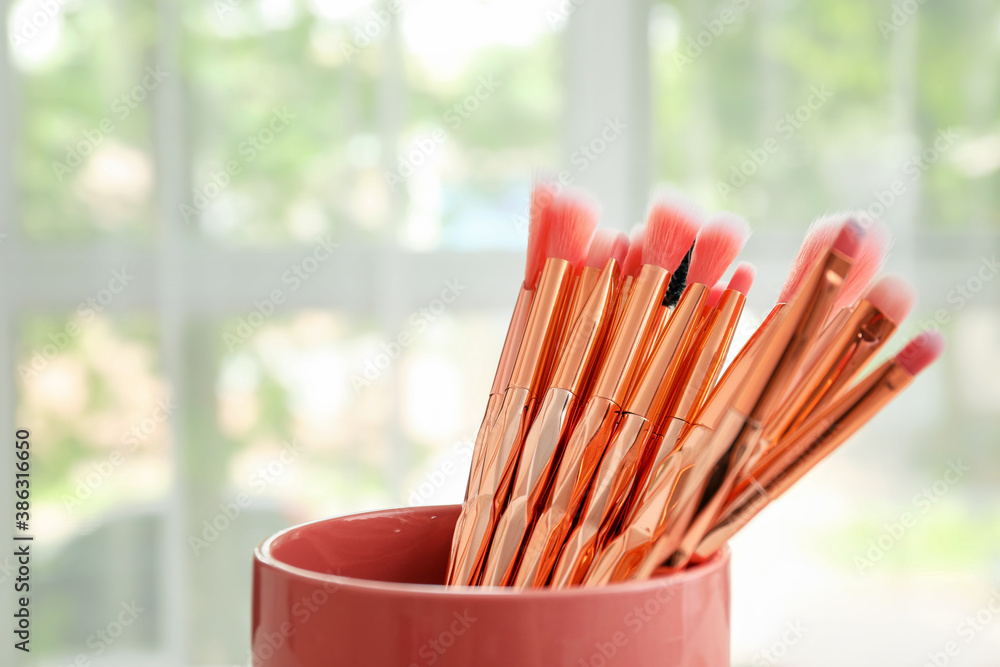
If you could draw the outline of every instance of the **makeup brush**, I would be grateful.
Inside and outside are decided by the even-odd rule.
[[[787,400],[765,429],[765,438],[771,443],[776,443],[785,434],[792,431],[814,411],[820,409],[848,386],[892,335],[911,309],[916,296],[914,289],[908,282],[898,276],[886,276],[875,283],[858,305],[849,311],[847,320],[823,342],[808,370],[797,381],[793,399]]]
[[[642,368],[648,360],[656,343],[662,335],[669,317],[685,287],[694,244],[694,240],[674,270],[672,271],[659,308],[657,308],[653,324],[641,344],[642,360],[638,368]],[[694,221],[700,229],[705,221],[704,211],[693,201],[671,188],[662,188],[652,201],[664,210],[681,214],[689,220]]]
[[[869,286],[872,280],[883,266],[891,244],[887,227],[881,222],[863,212],[829,215],[814,222],[812,227],[832,242],[838,225],[849,219],[854,219],[866,231],[860,250],[839,294],[829,321],[817,338],[808,361],[803,366],[803,370],[813,366],[822,350],[832,344],[833,339],[849,319],[860,296]]]
[[[611,333],[617,331],[633,282],[640,272],[642,265],[642,251],[645,235],[645,225],[637,225],[631,230],[628,251],[622,266],[622,275],[623,279],[618,298],[612,318]]]
[[[516,354],[520,344],[531,301],[544,262],[548,227],[542,223],[544,210],[550,205],[554,195],[553,187],[546,181],[535,181],[530,200],[528,238],[524,278],[519,291],[490,392],[485,413],[475,441],[469,479],[465,495],[466,500],[477,492],[481,473],[482,458],[486,437],[499,411],[504,392],[510,380]]]
[[[943,336],[938,332],[925,331],[912,340],[892,359],[881,365],[821,412],[812,416],[796,433],[781,457],[773,462],[766,475],[759,478],[760,483],[749,488],[731,503],[725,515],[699,543],[697,551],[698,558],[706,558],[719,549],[724,543],[767,505],[779,497],[806,473],[852,435],[912,381],[914,377],[940,356],[944,346]]]
[[[552,579],[551,586],[562,586],[581,582],[595,550],[597,535],[605,518],[610,518],[628,495],[636,469],[633,465],[641,460],[654,434],[652,428],[666,405],[678,367],[697,329],[696,324],[708,292],[706,283],[715,284],[742,248],[749,234],[749,227],[745,220],[732,214],[720,214],[709,221],[698,233],[694,246],[688,274],[689,281],[668,322],[662,335],[639,376],[636,387],[630,396],[596,474],[589,496],[584,500],[577,526],[565,547]]]
[[[609,258],[614,258],[620,267],[624,262],[630,247],[628,236],[617,230],[604,228],[596,231],[590,243],[587,256],[576,280],[572,304],[567,319],[566,336],[567,336],[589,298],[597,281]]]
[[[678,302],[688,281],[688,273],[690,264],[692,257],[693,245],[684,257],[676,270],[672,275],[666,291],[662,305],[672,309]]]
[[[703,327],[703,332],[699,337],[699,346],[688,351],[684,367],[685,375],[675,380],[675,394],[671,396],[669,404],[671,412],[665,414],[665,419],[682,419],[686,422],[693,420],[718,378],[726,358],[749,292],[756,275],[756,268],[748,262],[742,262],[737,267],[727,285],[718,284],[710,291],[706,300]]]
[[[642,255],[646,230],[645,224],[642,224],[634,226],[629,235],[629,244],[625,259],[622,265],[622,275],[625,277],[630,277],[634,279],[638,274],[643,264]]]
[[[560,460],[564,438],[574,416],[584,388],[599,352],[601,340],[606,334],[610,321],[620,270],[616,258],[609,257],[569,337],[546,395],[525,439],[510,500],[497,524],[482,579],[482,585],[509,585],[517,566],[525,537],[531,530],[547,499],[552,475]]]
[[[596,212],[580,195],[559,195],[542,209],[543,225],[547,226],[546,245],[547,255],[529,311],[521,343],[498,416],[486,439],[478,494],[463,506],[453,544],[449,583],[475,585],[488,549],[493,529],[507,499],[525,434],[532,418],[538,393],[547,381],[555,344],[558,339],[571,292],[571,283],[575,269],[583,260],[596,224]]]
[[[865,293],[873,279],[883,267],[891,245],[888,230],[884,223],[862,211],[857,211],[832,215],[821,219],[820,223],[835,228],[847,220],[854,220],[865,231],[859,251],[843,285],[834,306],[834,313],[845,307],[853,306],[861,295]]]
[[[706,298],[705,306],[706,314],[713,309],[717,307],[727,286],[721,282],[720,282],[711,288]]]
[[[699,220],[690,218],[685,207],[673,205],[671,201],[658,201],[652,207],[646,226],[642,252],[643,265],[633,282],[619,323],[612,336],[587,402],[569,437],[553,483],[553,490],[547,507],[537,522],[527,542],[515,580],[517,586],[545,586],[565,540],[573,526],[576,514],[589,489],[591,479],[609,442],[628,390],[644,354],[643,346],[653,324],[672,270],[678,265],[697,234]]]

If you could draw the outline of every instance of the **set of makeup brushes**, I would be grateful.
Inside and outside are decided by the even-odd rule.
[[[721,282],[750,235],[747,221],[729,212],[705,218],[694,204],[672,192],[653,197],[646,224],[626,234],[597,227],[596,208],[583,193],[563,191],[541,179],[532,190],[525,273],[476,442],[465,501],[455,528],[447,584],[528,587],[590,586],[645,578],[707,560],[756,514],[849,437],[943,351],[940,334],[923,332],[887,361],[865,375],[865,369],[912,307],[915,294],[906,280],[890,275],[874,281],[890,245],[885,227],[867,217],[829,216],[812,224],[775,306],[727,366],[730,348],[756,270],[745,262],[736,266],[727,282]]]

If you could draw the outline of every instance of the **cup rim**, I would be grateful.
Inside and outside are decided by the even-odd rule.
[[[559,599],[626,594],[650,590],[659,587],[682,584],[690,580],[710,576],[717,570],[728,566],[730,559],[730,551],[728,543],[706,561],[674,573],[653,576],[646,580],[630,582],[620,582],[592,588],[572,587],[557,589],[540,589],[518,590],[507,587],[485,586],[448,586],[444,585],[379,581],[318,572],[288,564],[277,559],[272,552],[272,546],[276,540],[290,533],[318,523],[409,510],[420,510],[427,511],[453,509],[456,505],[396,507],[317,519],[286,528],[264,539],[254,550],[254,559],[259,563],[269,566],[293,576],[332,586],[378,593],[441,595],[457,598],[461,597],[519,599]]]

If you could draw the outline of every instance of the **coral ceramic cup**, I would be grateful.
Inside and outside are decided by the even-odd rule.
[[[255,667],[556,667],[602,667],[606,665],[693,667],[729,667],[730,592],[728,550],[686,571],[644,581],[590,588],[520,591],[502,588],[443,587],[453,529],[459,512],[458,505],[386,510],[318,521],[290,528],[265,540],[256,550],[253,576],[252,663]]]

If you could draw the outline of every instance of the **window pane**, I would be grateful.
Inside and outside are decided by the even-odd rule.
[[[377,338],[356,320],[320,311],[308,311],[279,322],[267,322],[252,338],[221,357],[217,387],[218,425],[222,436],[239,444],[227,466],[228,482],[236,492],[256,493],[282,501],[300,518],[350,512],[359,508],[388,505],[390,498],[385,472],[389,465],[390,447],[385,434],[389,378],[383,380],[365,369],[365,361],[378,352]],[[273,475],[279,466],[293,475]]]
[[[312,239],[323,233],[334,233],[340,239],[377,234],[387,223],[384,188],[378,169],[380,142],[375,111],[379,73],[386,66],[383,46],[376,43],[356,54],[344,51],[355,25],[343,3],[278,1],[253,3],[223,3],[206,0],[185,1],[183,52],[185,75],[190,82],[188,113],[191,137],[191,196],[178,213],[185,222],[209,237],[240,244],[258,244]]]
[[[409,114],[385,177],[392,190],[405,192],[408,205],[399,238],[409,247],[423,249],[443,244],[461,249],[521,245],[524,237],[517,223],[526,210],[529,176],[537,166],[557,164],[560,151],[560,122],[563,106],[563,86],[560,80],[559,36],[542,18],[536,2],[472,3],[449,0],[425,0],[407,4],[401,20]]]
[[[341,238],[387,237],[400,239],[409,247],[424,249],[444,244],[463,247],[523,245],[517,221],[523,211],[529,175],[536,165],[553,163],[558,147],[561,90],[558,79],[557,39],[527,3],[481,5],[438,1],[406,3],[401,12],[377,2],[271,2],[233,6],[201,0],[188,0],[185,15],[185,73],[192,83],[189,102],[192,136],[192,193],[179,215],[207,236],[231,242],[256,244],[309,239],[329,231]],[[441,10],[463,16],[460,32],[439,21]]]
[[[155,30],[153,1],[148,0],[123,3],[107,0],[67,3],[22,0],[13,4],[8,25],[12,60],[16,68],[21,100],[16,162],[20,194],[20,222],[27,236],[41,240],[90,238],[110,235],[143,236],[150,230],[154,190],[154,173],[150,120],[153,94],[166,76],[174,75],[157,66],[154,51]]]
[[[188,534],[185,538],[191,563],[193,653],[211,664],[236,664],[246,660],[249,632],[251,560],[247,556],[262,540],[282,528],[318,518],[396,504],[389,472],[399,454],[389,436],[392,376],[366,370],[366,361],[378,352],[381,341],[368,322],[325,311],[297,311],[262,322],[254,315],[235,317],[219,322],[203,322],[191,327],[186,365],[189,377],[186,389],[191,428],[185,443]]]
[[[797,228],[828,210],[863,209],[891,224],[897,230],[996,226],[995,211],[1000,183],[996,96],[984,94],[979,82],[996,64],[988,45],[996,41],[996,15],[986,21],[978,11],[933,7],[907,18],[905,30],[893,24],[894,7],[862,2],[786,5],[769,1],[761,10],[710,9],[696,3],[656,3],[650,25],[657,179],[679,183],[711,207],[732,209],[752,218],[756,229]]]
[[[509,311],[446,313],[423,329],[401,356],[400,369],[402,426],[410,462],[403,486],[405,493],[401,501],[408,505],[430,505],[460,503],[463,498],[470,467],[472,447],[481,422],[510,316]]]
[[[160,582],[164,504],[172,479],[167,444],[173,407],[157,368],[154,327],[148,317],[107,318],[90,313],[90,317],[29,317],[20,328],[18,425],[30,430],[32,489],[31,533],[36,537],[37,555],[32,573],[33,615],[32,653],[50,657],[105,652],[116,656],[155,649],[161,615]],[[135,616],[126,628],[115,623],[125,607]]]

